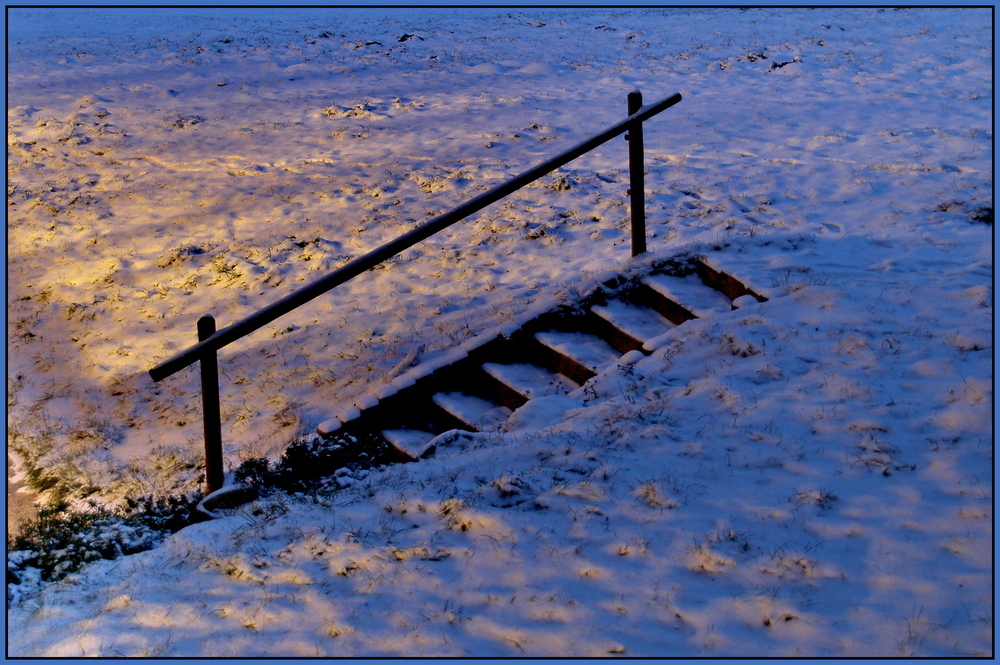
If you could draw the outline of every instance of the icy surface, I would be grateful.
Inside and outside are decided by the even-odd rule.
[[[685,100],[644,126],[648,260],[703,254],[771,299],[683,324],[657,338],[647,359],[628,354],[569,397],[545,397],[514,414],[510,434],[441,434],[432,459],[340,478],[342,490],[319,497],[275,496],[173,535],[152,551],[93,565],[55,585],[26,581],[7,613],[8,656],[697,656],[990,656],[993,648],[993,502],[992,9],[392,9],[49,9],[8,9],[7,445],[22,473],[29,462],[108,504],[142,492],[181,492],[197,488],[202,449],[197,370],[187,370],[154,385],[147,369],[196,341],[196,320],[209,312],[224,326],[625,117],[627,92],[639,88],[650,102],[680,91]],[[277,457],[289,442],[370,395],[389,395],[484,331],[513,326],[538,303],[566,302],[613,274],[649,266],[629,259],[627,143],[617,140],[219,353],[226,462],[231,468],[253,455]]]

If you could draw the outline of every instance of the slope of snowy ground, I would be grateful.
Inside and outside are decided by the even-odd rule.
[[[766,303],[690,322],[663,340],[653,355],[594,378],[583,401],[538,403],[508,431],[459,437],[435,459],[342,478],[342,490],[325,496],[273,498],[171,536],[161,548],[90,567],[60,583],[21,596],[8,610],[10,655],[641,655],[988,656],[992,649],[992,79],[991,10],[370,10],[10,10],[8,90],[8,446],[18,465],[49,470],[75,492],[111,502],[139,493],[196,489],[201,450],[196,371],[152,384],[145,370],[192,342],[196,318],[211,311],[223,326],[624,117],[625,93],[639,87],[651,101],[679,91],[686,99],[646,125],[648,240],[652,254],[701,252],[776,296]],[[485,330],[515,319],[538,300],[569,298],[595,275],[628,266],[625,142],[616,141],[222,352],[220,359],[227,462],[271,454],[379,384]]]

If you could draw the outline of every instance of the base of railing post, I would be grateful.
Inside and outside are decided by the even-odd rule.
[[[642,123],[637,121],[628,131],[626,138],[629,143],[629,186],[632,244],[632,257],[638,256],[646,251],[644,202],[644,161]],[[642,106],[642,94],[638,90],[628,93],[628,115],[632,115],[640,110]]]
[[[224,479],[221,434],[221,423],[217,355],[217,351],[213,350],[203,354],[200,360],[206,463],[206,495],[223,487]],[[215,333],[216,326],[214,317],[207,315],[198,320],[197,327],[199,341],[203,341]]]

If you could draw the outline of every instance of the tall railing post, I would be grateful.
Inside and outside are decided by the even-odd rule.
[[[223,488],[224,479],[221,434],[221,423],[217,355],[215,350],[203,352],[200,361],[206,464],[206,476],[207,494]],[[204,341],[216,332],[215,318],[207,314],[198,320],[197,327],[199,342]]]
[[[638,256],[646,251],[644,202],[644,164],[642,122],[638,121],[630,127],[625,137],[629,144],[630,203],[632,244],[632,256]],[[640,91],[633,91],[628,94],[628,116],[638,112],[642,106],[642,95]]]

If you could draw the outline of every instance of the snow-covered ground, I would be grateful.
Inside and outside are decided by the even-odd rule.
[[[75,491],[112,504],[127,495],[195,490],[202,456],[197,371],[189,370],[153,385],[146,370],[195,341],[195,321],[211,312],[223,326],[623,118],[627,91],[640,88],[649,102],[680,91],[685,101],[645,124],[648,243],[654,257],[701,252],[773,296],[769,302],[688,322],[648,357],[594,378],[583,402],[520,415],[509,431],[467,435],[433,459],[345,478],[333,495],[272,498],[173,535],[158,549],[90,566],[57,584],[20,594],[8,610],[8,654],[22,656],[576,655],[581,656],[984,656],[993,652],[993,516],[992,9],[646,10],[8,9],[8,447],[18,465],[48,469]],[[226,463],[270,455],[401,373],[550,300],[569,299],[608,271],[636,269],[629,259],[626,144],[619,139],[221,352]]]

